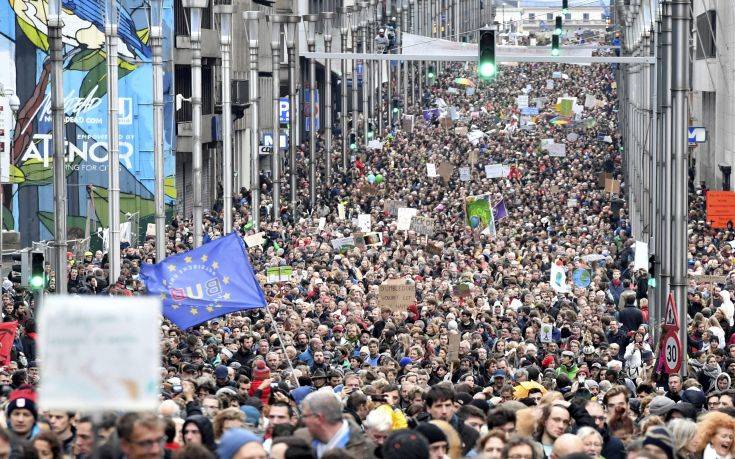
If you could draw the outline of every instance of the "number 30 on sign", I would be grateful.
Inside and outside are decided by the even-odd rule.
[[[681,343],[676,332],[670,333],[665,337],[663,350],[664,356],[664,363],[666,372],[670,374],[679,372],[682,365],[682,354]]]

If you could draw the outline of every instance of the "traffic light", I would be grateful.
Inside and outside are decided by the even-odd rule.
[[[29,281],[29,286],[35,290],[40,290],[44,288],[46,283],[46,278],[44,266],[44,252],[31,252],[31,271]]]
[[[429,65],[428,67],[427,74],[427,78],[432,79],[434,79],[436,74],[434,65]]]
[[[394,97],[392,101],[392,111],[394,115],[397,115],[399,113],[400,109],[400,100],[396,97]]]
[[[357,149],[357,141],[356,134],[354,133],[350,133],[350,149],[355,150]]]
[[[374,124],[371,120],[369,123],[368,121],[368,129],[367,136],[368,140],[372,140],[374,137]]]
[[[555,21],[555,27],[554,34],[557,35],[561,35],[562,33],[563,28],[562,23],[562,17],[560,16],[556,16]]]
[[[560,53],[560,35],[554,34],[556,35],[552,35],[552,49],[551,54],[554,56],[558,56]]]
[[[568,0],[562,0],[562,11],[564,14],[568,13],[569,8],[568,5]]]
[[[24,257],[24,253],[28,253],[23,251],[11,254],[12,262],[11,270],[8,275],[8,279],[15,284],[26,285],[25,278],[23,275],[23,258],[27,259],[27,255]]]
[[[497,68],[496,66],[495,49],[495,30],[488,28],[484,28],[480,30],[480,40],[478,49],[479,53],[479,63],[478,65],[479,75],[481,79],[489,80],[495,76]]]

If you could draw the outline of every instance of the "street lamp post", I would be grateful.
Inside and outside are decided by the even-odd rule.
[[[115,0],[106,0],[105,27],[105,36],[107,48],[107,83],[108,105],[108,159],[109,163],[108,176],[108,208],[109,236],[108,245],[109,275],[110,283],[116,282],[120,272],[120,209],[119,160],[119,131],[118,108],[118,7]]]
[[[365,64],[366,72],[366,85],[368,89],[368,105],[369,107],[367,119],[371,120],[375,119],[375,95],[374,86],[376,78],[375,73],[376,68],[379,63],[368,60]],[[375,52],[374,43],[374,35],[376,2],[376,0],[369,0],[368,3],[366,22],[367,26],[366,31],[366,37],[365,48],[366,52],[371,53]]]
[[[316,93],[317,89],[316,80],[316,62],[312,57],[309,61],[309,121],[308,125],[309,131],[309,197],[310,209],[314,209],[316,205],[316,144],[317,140],[316,117]],[[316,23],[319,19],[319,14],[308,14],[303,16],[306,35],[307,47],[309,52],[314,52],[315,48],[316,34]]]
[[[156,254],[156,262],[162,261],[166,256],[164,185],[165,175],[164,166],[164,126],[163,115],[164,111],[163,92],[163,64],[162,51],[163,35],[162,26],[163,0],[151,0],[150,13],[150,30],[152,54],[153,89],[153,107],[154,161],[155,183],[154,195],[155,203],[155,220],[156,232],[155,236]]]
[[[341,60],[341,120],[342,142],[342,172],[346,174],[348,167],[348,148],[349,136],[347,130],[347,59]],[[349,30],[351,10],[348,6],[341,7],[340,27],[341,49],[343,53],[347,52],[347,42]]]
[[[408,83],[409,65],[408,61],[399,60],[399,66],[403,67],[403,79],[402,106],[401,114],[403,114],[408,102]],[[403,32],[407,30],[408,0],[401,0],[402,2],[400,19],[401,27],[401,39],[399,51],[399,54],[402,54],[403,46]],[[400,119],[399,124],[400,126]]]
[[[416,33],[416,22],[414,19],[416,0],[409,0],[408,23],[408,29],[412,35]],[[410,85],[411,105],[415,104],[415,91],[416,87],[415,82],[415,66],[416,68],[415,62],[411,61],[407,64],[409,69],[410,77]],[[404,100],[404,104],[408,104],[408,102]]]
[[[356,137],[359,133],[358,122],[358,83],[357,70],[358,66],[357,59],[352,59],[352,106],[351,133],[354,133]],[[359,4],[353,7],[352,13],[350,16],[351,40],[352,52],[356,54],[358,51],[358,35],[361,11]]]
[[[325,76],[324,113],[325,123],[324,132],[325,144],[324,148],[326,157],[325,166],[326,164],[326,173],[325,177],[327,190],[330,190],[332,186],[332,100],[331,59],[325,59]],[[324,27],[324,32],[323,32],[325,52],[331,52],[332,34],[332,25],[335,14],[334,12],[323,12],[322,16]]]
[[[274,222],[280,220],[280,191],[281,179],[280,168],[281,164],[280,157],[280,92],[280,60],[281,38],[281,24],[285,22],[286,16],[274,14],[267,17],[272,24],[270,29],[271,33],[272,71],[272,96],[273,146],[271,155],[271,165],[273,182],[272,195],[272,201],[273,210],[272,214]]]
[[[378,69],[377,74],[377,105],[378,132],[382,135],[384,126],[383,111],[383,90],[382,86],[383,80],[383,73],[384,61],[375,61]],[[376,15],[378,29],[383,28],[383,15],[382,6],[378,4]],[[386,52],[387,50],[382,51]]]
[[[192,54],[191,77],[192,93],[191,97],[192,115],[192,159],[193,179],[192,183],[193,191],[193,222],[194,248],[201,246],[203,235],[203,208],[202,197],[203,193],[201,127],[202,118],[201,71],[201,33],[202,11],[208,4],[208,0],[182,0],[182,5],[190,10],[190,39]]]
[[[296,69],[296,38],[297,24],[301,21],[301,17],[297,15],[288,15],[286,25],[286,46],[288,54],[289,74],[289,154],[290,172],[289,176],[290,182],[290,199],[292,210],[292,215],[296,218],[298,195],[297,176],[298,170],[296,162],[297,150],[299,145],[300,125],[301,119],[299,115],[300,100],[299,95],[298,84],[299,80]]]
[[[49,0],[48,31],[51,62],[51,101],[52,123],[52,138],[54,173],[54,223],[55,237],[54,246],[55,251],[54,268],[56,276],[56,293],[65,295],[67,288],[66,275],[67,195],[67,189],[65,168],[64,133],[64,105],[62,76],[63,70],[63,51],[62,32],[63,22],[61,18],[61,0]]]
[[[258,38],[260,13],[259,11],[245,11],[241,14],[246,24],[246,30],[248,37],[248,41],[249,57],[248,61],[249,67],[249,93],[251,117],[250,150],[250,172],[251,178],[250,182],[251,200],[251,216],[254,230],[259,232],[260,224],[260,170],[258,140],[259,136],[259,123],[258,110],[259,102],[258,79],[258,50],[259,42]]]
[[[232,166],[233,159],[232,154],[232,122],[231,99],[231,79],[230,58],[233,5],[228,3],[215,6],[215,13],[219,14],[220,20],[220,47],[222,63],[222,104],[223,138],[223,184],[224,234],[229,234],[232,230],[233,223],[232,206],[233,185]]]
[[[363,60],[363,87],[362,96],[363,118],[363,145],[366,146],[368,141],[368,120],[369,116],[368,95],[370,90],[369,87],[369,73],[367,60]],[[368,52],[367,45],[367,22],[369,14],[369,6],[368,2],[360,2],[361,11],[360,18],[360,23],[362,48],[362,53],[366,54]]]

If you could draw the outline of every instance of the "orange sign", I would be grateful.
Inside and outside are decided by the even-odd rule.
[[[706,207],[707,221],[710,226],[714,228],[726,228],[729,221],[735,223],[735,192],[729,191],[708,191],[706,195]]]

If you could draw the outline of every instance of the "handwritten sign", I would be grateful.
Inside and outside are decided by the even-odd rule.
[[[265,232],[260,232],[252,235],[244,236],[243,239],[248,248],[262,245],[266,242],[265,236]]]
[[[469,166],[463,166],[459,168],[459,175],[460,181],[466,182],[470,181],[471,177],[471,173],[470,168]]]
[[[620,192],[620,182],[619,180],[611,179],[606,179],[605,182],[605,189],[604,191],[608,193],[619,194]]]
[[[439,174],[445,182],[449,181],[452,175],[454,168],[454,167],[451,163],[447,162],[443,162],[439,165],[438,172]]]
[[[399,207],[405,207],[405,202],[396,200],[386,200],[384,207],[385,211],[390,215],[397,216]]]
[[[371,214],[359,214],[357,220],[357,226],[360,231],[366,233],[371,231]]]
[[[495,178],[504,178],[508,176],[510,172],[510,168],[508,166],[501,164],[487,164],[485,168],[486,177],[490,179]]]
[[[398,209],[397,216],[397,230],[402,231],[408,231],[411,226],[411,221],[413,217],[417,214],[418,210],[414,208],[403,207]]]
[[[414,216],[411,222],[410,229],[414,231],[418,234],[423,235],[430,237],[434,235],[434,220],[428,217],[418,216]]]
[[[44,410],[57,410],[95,412],[108,411],[142,411],[155,409],[159,405],[160,327],[161,302],[155,297],[107,297],[103,302],[94,297],[48,296],[39,316],[39,359],[42,363],[38,395],[40,407]]]
[[[266,268],[266,283],[272,284],[282,282],[289,282],[293,273],[293,268],[289,266],[271,267]]]
[[[731,222],[735,223],[735,192],[729,191],[707,191],[706,196],[706,214],[707,222],[714,228],[718,228],[723,229],[727,227],[727,223]]]
[[[439,176],[437,172],[436,164],[432,163],[427,163],[426,168],[427,166],[427,174],[429,178],[434,178]]]
[[[410,285],[401,280],[391,280],[380,285],[379,290],[379,303],[382,307],[386,307],[394,311],[402,311],[407,310],[408,306],[416,302],[415,285],[411,284]]]

